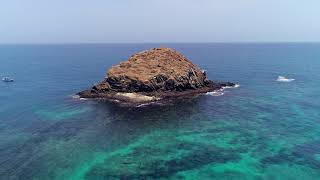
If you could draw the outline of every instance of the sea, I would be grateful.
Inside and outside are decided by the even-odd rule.
[[[14,82],[0,82],[0,180],[61,180],[142,179],[201,179],[286,179],[295,180],[320,179],[320,43],[238,43],[163,44],[120,44],[0,45],[0,76],[13,78]],[[155,47],[171,47],[179,51],[207,72],[210,79],[218,81],[229,81],[241,85],[237,88],[226,89],[222,92],[214,92],[187,99],[180,99],[169,104],[133,107],[125,107],[109,102],[74,98],[75,93],[91,87],[105,77],[107,70],[121,61],[125,61],[134,53]]]

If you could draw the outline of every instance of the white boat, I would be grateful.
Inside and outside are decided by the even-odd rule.
[[[296,80],[294,79],[287,78],[283,76],[282,76],[278,76],[277,81],[280,82],[290,82]]]
[[[9,77],[4,77],[3,76],[2,81],[7,82],[13,82],[15,80]]]

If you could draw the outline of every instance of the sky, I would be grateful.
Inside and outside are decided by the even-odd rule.
[[[188,0],[71,0],[1,0],[0,5],[0,44],[11,43],[145,43],[168,42],[182,43],[187,42],[293,42],[299,41],[308,42],[320,42],[320,0],[314,0]]]

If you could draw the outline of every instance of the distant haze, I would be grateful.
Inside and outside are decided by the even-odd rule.
[[[298,0],[113,0],[3,0],[0,4],[0,44],[9,43],[130,43],[161,42],[257,42],[320,41],[320,0]]]

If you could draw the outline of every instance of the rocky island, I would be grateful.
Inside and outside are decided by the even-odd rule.
[[[112,67],[108,72],[104,80],[94,86],[90,89],[77,93],[81,98],[96,98],[109,100],[134,105],[152,102],[164,102],[183,97],[191,97],[200,94],[219,90],[228,86],[235,86],[235,83],[225,82],[218,82],[212,81],[207,78],[206,72],[193,63],[180,53],[173,49],[169,48],[156,48],[149,50],[140,52],[132,56],[126,61]]]

